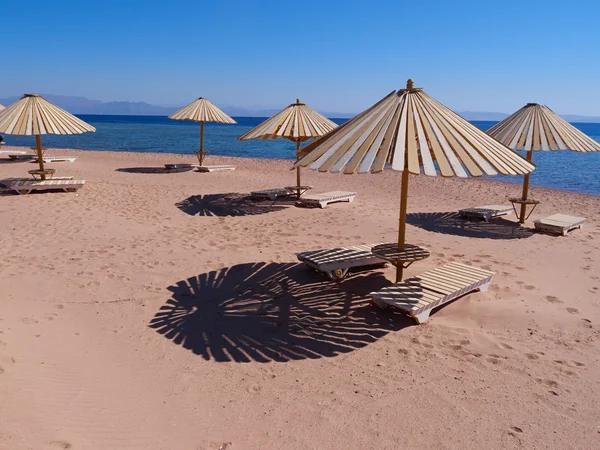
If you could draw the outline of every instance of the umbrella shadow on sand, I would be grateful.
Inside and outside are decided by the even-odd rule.
[[[189,215],[196,216],[216,216],[220,217],[233,216],[241,216],[258,215],[282,210],[286,208],[282,202],[257,202],[253,200],[247,195],[236,193],[229,193],[225,194],[217,194],[195,195],[189,197],[176,204],[177,208]]]
[[[465,237],[506,240],[527,238],[533,235],[534,231],[530,228],[522,227],[519,223],[507,220],[503,218],[496,218],[488,222],[481,220],[474,220],[464,219],[456,212],[435,212],[431,213],[415,213],[407,214],[407,223],[419,228],[438,233]]]
[[[161,334],[205,359],[220,362],[279,362],[335,356],[361,348],[391,332],[413,324],[406,318],[398,314],[383,312],[370,304],[369,292],[389,284],[382,274],[372,273],[351,278],[340,284],[327,281],[302,265],[294,263],[246,263],[202,274],[169,287],[172,296],[151,321],[149,326]]]
[[[167,174],[178,173],[190,171],[193,169],[189,167],[173,169],[167,169],[164,167],[132,167],[130,168],[117,168],[116,171],[129,173],[146,174]]]

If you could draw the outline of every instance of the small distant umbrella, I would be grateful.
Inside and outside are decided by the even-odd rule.
[[[170,119],[177,120],[183,120],[200,122],[200,146],[199,151],[196,152],[198,157],[199,163],[202,167],[206,153],[203,148],[204,126],[204,122],[211,122],[229,124],[236,124],[237,122],[218,108],[208,100],[202,97],[200,97],[188,105],[182,108],[169,116]]]
[[[569,150],[580,152],[593,152],[600,151],[600,144],[567,122],[546,106],[535,103],[529,103],[488,130],[486,133],[513,150],[522,150],[526,152],[528,161],[532,161],[532,151],[546,151]],[[524,224],[528,197],[529,179],[529,173],[524,178],[521,208],[519,220]]]
[[[408,173],[435,176],[438,171],[445,177],[457,176],[461,177],[489,175],[516,175],[529,173],[534,169],[533,165],[484,133],[455,113],[428,95],[420,88],[414,88],[413,81],[408,80],[406,89],[394,91],[370,108],[306,147],[302,151],[303,156],[295,165],[323,171],[348,173],[381,173],[386,165],[391,165],[391,169],[402,171],[402,186],[398,241],[397,252],[405,251],[405,239],[408,181]],[[397,266],[396,281],[401,281],[403,268],[401,264]]]
[[[0,112],[0,133],[15,135],[35,135],[36,141],[36,147],[39,165],[42,172],[41,177],[45,180],[43,154],[40,135],[49,134],[58,134],[62,135],[79,134],[86,132],[96,132],[95,128],[40,96],[36,94],[25,94],[21,99],[10,105]]]
[[[290,140],[296,142],[296,156],[299,160],[300,148],[300,143],[304,141],[321,137],[337,127],[335,123],[313,110],[297,99],[295,103],[290,104],[289,106],[237,138],[240,140],[261,139],[269,140],[270,139],[285,138]],[[301,185],[300,176],[300,167],[297,167],[297,183],[298,189]]]

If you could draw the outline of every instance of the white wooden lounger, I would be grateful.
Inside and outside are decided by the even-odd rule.
[[[582,228],[585,218],[572,216],[561,214],[556,214],[534,221],[535,229],[544,232],[552,234],[558,234],[565,236],[570,231],[575,229]]]
[[[178,164],[165,164],[165,168],[169,170],[179,169],[190,168],[198,168],[200,164],[192,164],[180,163]]]
[[[199,166],[198,169],[201,172],[228,171],[233,170],[235,170],[237,166],[229,165],[211,165],[207,166]]]
[[[311,194],[305,195],[296,202],[300,205],[314,206],[318,206],[321,208],[325,208],[328,204],[343,201],[352,202],[356,196],[356,192],[338,191],[333,191],[319,194]]]
[[[512,214],[513,210],[512,206],[500,205],[487,205],[478,207],[461,209],[459,212],[460,216],[464,218],[473,218],[482,219],[486,221],[486,222],[494,218],[501,216],[508,215]]]
[[[6,187],[9,187],[17,182],[24,181],[37,181],[32,178],[8,178],[0,180],[0,185],[2,185]],[[74,178],[71,176],[67,176],[63,177],[54,177],[50,180],[71,180]]]
[[[8,154],[8,157],[12,160],[32,160],[36,158],[36,156],[22,152],[14,153],[15,152]]]
[[[59,162],[69,162],[73,163],[77,158],[78,157],[58,156],[43,156],[43,159],[42,157],[44,163]],[[38,157],[34,157],[34,161],[38,161]]]
[[[251,192],[251,197],[255,199],[268,199],[274,201],[279,197],[288,197],[296,194],[295,193],[285,188],[276,188],[272,189],[269,189]]]
[[[494,274],[493,272],[462,264],[453,262],[415,277],[407,279],[402,282],[393,284],[378,291],[370,294],[375,304],[382,309],[393,306],[407,312],[420,324],[428,320],[431,311],[435,308],[453,300],[477,289],[486,292]]]
[[[302,262],[316,270],[325,274],[333,281],[339,281],[345,277],[349,269],[359,267],[378,266],[385,267],[386,261],[376,257],[371,251],[372,247],[379,244],[369,244],[350,247],[342,247],[297,253],[297,258]]]
[[[56,190],[62,189],[66,192],[75,192],[84,186],[86,180],[64,180],[52,179],[50,180],[35,180],[19,181],[12,183],[8,186],[11,189],[16,191],[20,194],[28,194],[33,191]]]
[[[0,154],[5,154],[3,153],[9,154],[9,156],[10,158],[10,154],[21,155],[25,155],[28,153],[24,151],[5,150],[0,150]]]

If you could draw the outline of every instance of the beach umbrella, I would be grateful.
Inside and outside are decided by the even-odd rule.
[[[55,105],[38,94],[26,94],[21,98],[0,112],[0,133],[15,135],[35,135],[38,160],[42,179],[45,179],[41,135],[50,134],[70,135],[97,131],[94,127]]]
[[[513,150],[525,150],[527,160],[532,161],[533,151],[546,151],[569,150],[580,152],[591,152],[600,151],[600,144],[570,124],[546,106],[535,103],[529,103],[488,130],[486,133]],[[520,223],[524,223],[528,197],[529,179],[529,174],[525,174],[524,178],[522,198],[517,200],[521,201]]]
[[[206,153],[203,148],[204,128],[204,122],[211,122],[229,124],[236,124],[237,122],[226,114],[205,98],[200,97],[188,105],[182,108],[169,116],[170,119],[177,120],[185,120],[189,121],[200,122],[200,146],[199,151],[196,152],[197,154],[200,166],[202,166]]]
[[[296,98],[296,103],[291,104],[270,118],[238,137],[239,140],[261,139],[270,140],[268,139],[286,138],[296,143],[296,158],[299,159],[300,149],[300,143],[312,139],[322,136],[326,134],[337,126],[335,123],[310,108]],[[300,174],[300,167],[297,167],[297,186],[299,190],[301,185]]]
[[[510,150],[428,95],[420,88],[414,88],[413,81],[409,79],[406,88],[392,92],[373,106],[304,148],[301,159],[294,165],[345,174],[364,173],[378,173],[389,167],[402,172],[402,183],[398,240],[397,244],[392,244],[400,255],[410,247],[405,241],[407,201],[409,174],[435,176],[439,173],[444,177],[493,176],[499,173],[505,175],[522,175],[530,172],[535,168],[532,164]],[[403,264],[396,261],[396,282],[402,279]]]

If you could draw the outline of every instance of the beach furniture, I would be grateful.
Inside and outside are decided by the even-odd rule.
[[[165,168],[168,170],[183,169],[189,169],[198,168],[200,164],[192,164],[180,163],[178,164],[165,164]]]
[[[262,200],[267,199],[273,201],[280,197],[288,197],[293,195],[295,193],[286,188],[274,188],[272,189],[268,189],[256,191],[251,191],[251,198],[258,200]]]
[[[16,178],[12,178],[0,179],[0,185],[1,185],[8,188],[12,184],[16,184],[17,182],[30,181],[36,181],[35,179],[31,178],[20,178],[14,177]],[[64,177],[55,177],[51,179],[53,180],[71,180],[74,178],[71,176],[66,176]]]
[[[27,154],[23,152],[19,153],[12,153],[8,154],[9,159],[14,160],[24,161],[27,160],[32,160],[36,158],[36,156],[35,155]]]
[[[59,190],[63,190],[66,192],[75,192],[84,186],[86,180],[68,180],[52,179],[50,180],[22,180],[9,183],[8,188],[13,190],[21,194],[28,194],[34,191]]]
[[[232,171],[236,169],[236,166],[230,165],[199,165],[198,167],[198,171],[201,172],[205,172],[224,171]]]
[[[338,126],[335,123],[313,110],[303,103],[297,98],[296,101],[266,120],[237,138],[241,141],[253,139],[269,140],[283,138],[293,141],[296,145],[296,159],[300,159],[300,147],[301,143],[311,139],[316,139],[326,134]],[[296,166],[296,187],[285,187],[292,190],[299,199],[303,193],[312,187],[306,186],[302,186],[301,181],[300,167]]]
[[[410,174],[433,176],[440,174],[445,177],[479,177],[485,175],[523,175],[534,170],[535,166],[488,135],[415,86],[413,80],[409,78],[405,88],[390,93],[372,106],[302,149],[294,167],[307,167],[313,170],[349,175],[353,174],[380,173],[389,168],[401,172],[401,180],[398,239],[395,243],[397,255],[382,248],[396,267],[396,283],[403,279],[403,271],[410,261],[403,259],[408,257],[406,235],[407,211]],[[379,177],[388,187],[389,191],[396,189],[397,182],[391,177]],[[418,249],[420,254],[425,255],[425,251]]]
[[[367,245],[360,245],[349,247],[341,247],[303,252],[297,254],[297,259],[315,270],[323,273],[334,281],[339,281],[345,277],[350,269],[356,268],[383,267],[387,266],[385,261],[378,258],[370,251],[376,244],[371,244]]]
[[[321,208],[324,208],[331,203],[346,201],[347,202],[352,202],[356,196],[356,192],[338,191],[331,191],[326,193],[316,194],[312,194],[306,195],[300,198],[297,203],[302,206],[317,206]]]
[[[0,150],[0,154],[5,154],[3,153],[10,154],[21,155],[25,155],[28,153],[24,151],[5,150]]]
[[[391,285],[370,294],[374,303],[382,309],[392,306],[406,312],[419,324],[426,322],[431,312],[435,308],[465,295],[476,290],[487,291],[494,273],[489,271],[458,263],[452,262],[439,268],[428,271],[422,274]]]
[[[59,162],[74,162],[77,158],[78,157],[58,156],[45,156],[45,154],[42,158],[44,163]],[[34,159],[37,163],[38,160],[37,155]]]
[[[582,228],[585,218],[572,216],[561,214],[555,214],[535,221],[534,222],[535,229],[544,232],[551,234],[558,234],[564,236],[570,231],[575,229]]]
[[[511,214],[513,210],[513,206],[499,205],[486,205],[478,207],[471,208],[467,208],[459,210],[459,215],[464,218],[471,218],[482,219],[486,221],[486,222],[492,219],[497,217]]]

